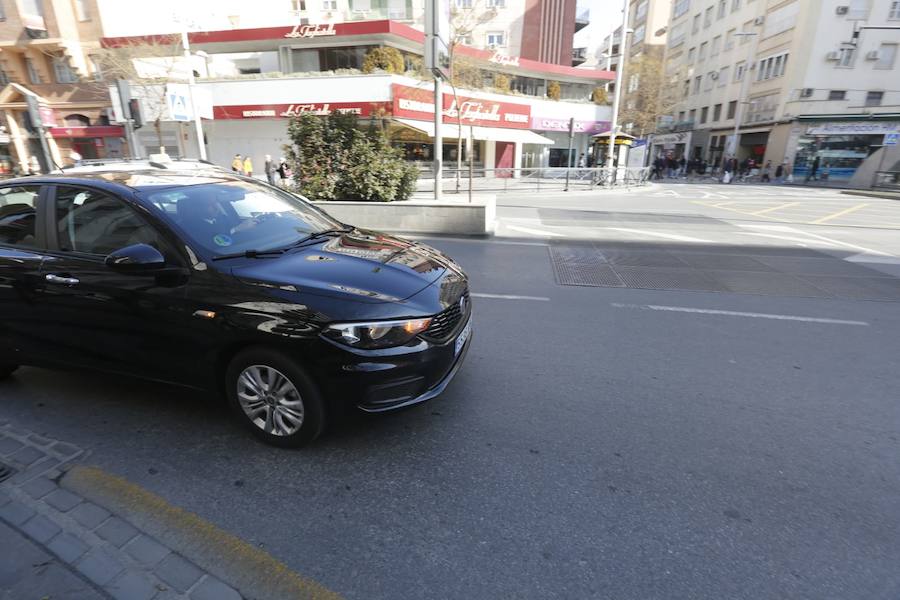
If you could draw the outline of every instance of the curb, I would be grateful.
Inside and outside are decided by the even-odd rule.
[[[60,486],[59,480],[73,461],[85,454],[83,450],[70,444],[14,428],[10,423],[0,425],[0,460],[16,472],[0,484],[0,520],[40,546],[107,595],[118,600],[243,600],[239,592],[181,555],[161,541],[81,495]]]

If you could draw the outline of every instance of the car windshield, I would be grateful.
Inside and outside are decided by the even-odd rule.
[[[141,190],[138,195],[153,204],[178,226],[196,244],[217,255],[228,255],[248,251],[266,251],[289,246],[312,234],[343,227],[343,226],[303,200],[286,192],[260,184],[244,181],[218,181],[220,182]]]

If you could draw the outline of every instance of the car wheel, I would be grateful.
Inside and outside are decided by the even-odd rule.
[[[228,400],[232,408],[245,425],[258,437],[270,444],[283,447],[298,447],[313,441],[323,430],[325,423],[325,413],[318,389],[301,367],[278,352],[255,347],[239,353],[230,363],[226,372],[226,391]]]
[[[18,365],[8,364],[4,363],[0,363],[0,380],[6,379],[8,377],[16,370],[18,369]]]

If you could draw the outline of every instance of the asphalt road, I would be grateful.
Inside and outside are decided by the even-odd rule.
[[[900,303],[798,294],[795,287],[753,289],[759,277],[739,268],[721,280],[746,280],[745,293],[558,285],[547,247],[626,248],[639,257],[665,251],[683,258],[696,251],[733,256],[797,256],[819,267],[872,269],[849,275],[891,286],[895,272],[900,206],[817,191],[805,197],[755,192],[672,185],[607,195],[503,198],[499,236],[490,240],[432,239],[468,269],[476,297],[476,335],[465,367],[443,397],[399,414],[353,419],[301,452],[261,446],[236,427],[214,401],[174,388],[104,376],[25,369],[0,387],[0,416],[91,450],[86,461],[128,479],[264,548],[302,574],[351,599],[444,598],[589,598],[606,599],[737,598],[892,599],[900,596],[900,368]],[[792,201],[821,213],[779,217],[779,209],[750,215]],[[817,224],[810,223],[864,202],[881,210],[866,222],[864,206]]]

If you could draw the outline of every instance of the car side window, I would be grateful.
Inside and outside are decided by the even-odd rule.
[[[61,250],[105,256],[117,250],[130,245],[142,243],[153,246],[166,254],[163,243],[157,231],[143,220],[134,210],[121,200],[97,190],[64,186],[57,186],[55,196],[55,209],[58,245]]]
[[[27,248],[37,248],[36,233],[36,226],[37,218],[36,207],[39,194],[40,186],[17,186],[0,188],[0,243]]]

